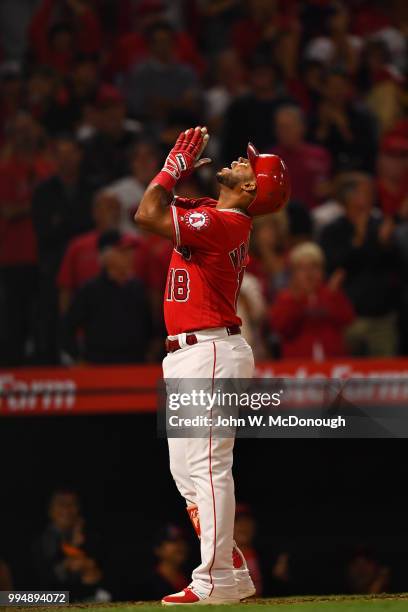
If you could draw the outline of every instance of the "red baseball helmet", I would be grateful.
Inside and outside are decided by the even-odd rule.
[[[247,210],[251,216],[265,215],[270,213],[277,212],[283,208],[288,202],[290,194],[290,182],[288,169],[283,161],[279,156],[271,154],[259,154],[255,147],[252,143],[248,143],[247,152],[248,158],[256,178],[257,186],[257,193],[253,201],[249,206]]]

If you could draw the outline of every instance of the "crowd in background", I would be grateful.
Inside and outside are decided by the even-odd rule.
[[[139,550],[129,568],[124,564],[119,570],[120,579],[118,583],[110,566],[106,544],[92,523],[85,521],[80,499],[73,489],[61,488],[54,491],[50,498],[44,528],[26,546],[25,560],[19,559],[26,572],[24,588],[70,591],[70,602],[108,602],[112,600],[159,600],[169,592],[182,590],[188,582],[199,548],[198,542],[191,539],[191,534],[185,526],[169,524],[159,529],[152,539],[149,553],[145,554],[143,568],[140,564]],[[302,588],[294,568],[291,553],[275,547],[267,552],[260,547],[257,520],[250,506],[246,504],[238,504],[236,510],[234,540],[244,554],[255,586],[257,596],[283,597],[302,593]],[[343,592],[350,594],[377,594],[389,591],[391,583],[391,569],[381,562],[375,551],[365,546],[356,546],[344,563],[339,580]],[[0,557],[0,586],[3,591],[22,587],[10,567]]]
[[[157,361],[162,357],[164,331],[161,304],[172,245],[163,239],[139,233],[132,220],[145,188],[157,172],[180,131],[193,125],[207,125],[211,136],[208,152],[214,163],[177,186],[177,194],[194,198],[218,194],[214,171],[244,154],[249,139],[262,151],[280,154],[290,169],[292,198],[284,212],[257,220],[252,233],[250,255],[238,305],[244,331],[258,359],[288,357],[322,359],[344,355],[377,356],[408,355],[408,127],[407,110],[408,4],[403,0],[348,0],[120,0],[2,0],[0,16],[0,364],[6,365],[74,363],[115,363]]]

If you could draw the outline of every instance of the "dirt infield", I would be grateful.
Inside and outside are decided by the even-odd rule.
[[[338,596],[315,597],[311,596],[270,599],[250,599],[236,605],[226,606],[211,606],[211,612],[254,612],[261,606],[265,606],[271,609],[280,609],[284,612],[362,612],[369,610],[375,612],[408,612],[408,594],[385,594],[383,595],[353,596],[336,595]],[[140,611],[146,612],[160,608],[160,602],[134,601],[136,602],[115,602],[107,604],[73,604],[68,606],[32,607],[1,607],[2,611],[13,612],[19,611],[52,612],[60,612],[65,608],[69,608],[69,612],[128,612],[132,612],[136,607]]]

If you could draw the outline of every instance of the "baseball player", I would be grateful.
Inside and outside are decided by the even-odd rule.
[[[206,127],[195,127],[183,132],[170,152],[161,171],[148,186],[135,216],[135,221],[140,227],[172,240],[174,248],[169,268],[164,299],[164,311],[168,337],[166,341],[167,355],[162,363],[165,382],[186,379],[207,379],[214,389],[214,379],[247,379],[253,377],[254,363],[252,350],[240,334],[240,320],[236,314],[236,303],[248,256],[248,247],[252,218],[279,210],[286,204],[290,191],[288,173],[283,161],[275,155],[259,155],[252,143],[247,146],[248,158],[241,158],[216,173],[220,191],[218,200],[208,198],[190,199],[177,197],[172,193],[178,181],[212,160],[200,158],[209,138]],[[209,435],[204,438],[169,438],[170,469],[176,484],[187,505],[187,510],[200,541],[201,563],[193,572],[191,584],[181,592],[164,597],[162,603],[166,605],[235,603],[254,594],[255,590],[243,555],[233,540],[235,502],[232,472],[234,438],[214,437],[210,427]]]

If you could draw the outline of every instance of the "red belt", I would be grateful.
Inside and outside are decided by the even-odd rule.
[[[180,344],[178,339],[170,340],[172,339],[167,338],[165,342],[166,352],[171,353],[183,348]],[[186,334],[186,345],[191,346],[197,344],[198,340],[196,334],[192,333]],[[236,335],[241,333],[241,328],[237,325],[225,328],[229,337],[231,335]]]

